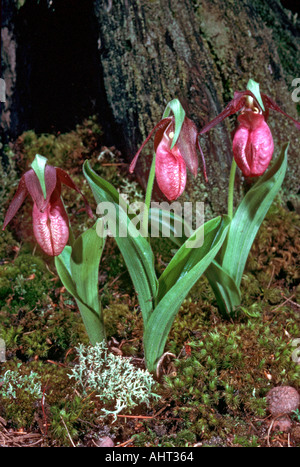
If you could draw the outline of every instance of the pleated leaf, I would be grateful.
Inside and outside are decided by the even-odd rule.
[[[218,306],[220,312],[224,317],[228,317],[231,315],[235,308],[239,306],[241,302],[241,296],[240,291],[232,277],[228,275],[224,269],[214,260],[211,264],[206,270],[205,274],[211,286],[215,296]]]
[[[273,201],[280,189],[285,176],[287,165],[287,157],[288,143],[282,147],[280,155],[274,164],[263,176],[259,178],[255,185],[248,191],[238,207],[233,217],[230,227],[227,239],[222,250],[221,261],[222,268],[233,278],[237,286],[240,286],[241,281],[246,262],[255,237]]]
[[[100,262],[105,243],[105,239],[97,234],[102,221],[98,220],[94,226],[86,231],[77,238],[72,247],[66,246],[61,254],[55,258],[55,263],[57,271],[63,284],[68,291],[75,299],[79,309],[89,338],[92,345],[105,340],[105,333],[101,307],[98,294],[98,279]]]
[[[153,236],[152,225],[154,225],[155,233],[157,229],[157,236],[167,236],[173,243],[179,247],[181,247],[182,243],[191,235],[191,230],[190,226],[186,223],[185,224],[182,216],[178,216],[174,211],[169,211],[159,208],[150,208],[149,213],[149,230],[151,227],[151,236]]]
[[[161,299],[151,315],[144,332],[144,346],[146,365],[149,371],[153,372],[156,368],[159,359],[163,354],[165,345],[174,320],[178,312],[183,301],[191,289],[212,262],[220,249],[228,231],[229,223],[228,217],[223,221],[215,224],[214,235],[214,239],[209,235],[204,237],[204,243],[202,247],[206,253],[196,264],[190,263],[191,268],[182,275],[179,275],[179,278]]]
[[[163,297],[174,285],[178,281],[185,275],[201,260],[208,254],[213,245],[218,242],[219,237],[223,235],[223,231],[222,227],[229,227],[230,220],[228,216],[220,217],[220,216],[207,222],[199,227],[190,238],[186,240],[179,250],[175,254],[159,279],[159,289],[157,302],[159,302]],[[197,246],[197,239],[200,244],[203,242],[202,246],[198,247],[191,247],[191,245]]]
[[[115,198],[111,194],[110,189],[104,184],[102,180],[91,168],[86,160],[83,169],[84,174],[91,188],[97,204],[108,200],[115,206],[115,217],[117,225],[115,240],[121,252],[130,275],[137,294],[143,317],[144,323],[146,323],[153,309],[153,300],[155,300],[157,292],[157,280],[154,267],[154,256],[151,248],[146,238],[141,235],[125,211],[115,202]],[[126,231],[127,228],[127,236],[120,235],[120,231]]]

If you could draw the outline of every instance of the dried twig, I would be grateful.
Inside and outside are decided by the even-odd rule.
[[[300,308],[300,305],[297,303],[291,300],[291,299],[292,298],[296,295],[295,294],[291,296],[291,298],[289,298],[288,298],[283,295],[283,296],[286,300],[287,301],[297,307]]]
[[[267,444],[270,448],[270,435],[273,425],[275,421],[275,419],[273,419],[268,430],[267,437]]]
[[[295,303],[293,302],[292,302],[290,298],[283,297],[286,298],[284,302],[280,304],[272,310],[270,311],[273,313],[283,306],[287,303],[290,302]],[[294,294],[290,297],[293,298],[295,294]]]
[[[73,441],[66,425],[62,417],[60,417],[65,428],[67,432],[67,434],[73,447],[76,447]]]
[[[132,438],[120,444],[116,445],[116,447],[124,447],[133,442],[135,440]]]
[[[267,289],[269,289],[274,276],[275,268],[275,266],[273,266],[273,268],[271,276],[268,284]]]
[[[152,419],[155,417],[153,416],[134,415],[118,414],[117,417],[123,418],[140,419]]]

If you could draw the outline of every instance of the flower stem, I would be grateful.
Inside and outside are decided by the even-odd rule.
[[[231,167],[229,180],[228,195],[228,215],[232,220],[233,214],[233,199],[234,189],[234,185],[236,170],[237,165],[233,157]]]
[[[145,207],[143,215],[142,232],[143,236],[148,236],[148,228],[149,212],[152,194],[154,181],[155,177],[155,164],[156,154],[154,153],[153,157],[149,174],[146,192],[145,199]]]

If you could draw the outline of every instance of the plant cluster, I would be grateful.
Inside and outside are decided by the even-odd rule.
[[[260,92],[258,83],[250,79],[246,90],[235,92],[232,100],[221,113],[199,131],[196,126],[187,116],[178,98],[169,102],[161,119],[155,126],[134,157],[129,169],[132,173],[141,151],[154,134],[154,152],[145,197],[145,203],[129,203],[112,184],[100,176],[92,169],[88,160],[83,163],[83,173],[97,204],[96,214],[102,217],[78,236],[74,235],[66,208],[61,197],[62,184],[74,190],[83,198],[86,212],[92,220],[93,214],[87,198],[67,172],[56,166],[50,165],[45,157],[37,154],[29,169],[22,175],[16,193],[7,210],[4,222],[4,228],[11,222],[29,193],[33,203],[32,217],[34,238],[42,250],[48,255],[55,258],[55,266],[63,285],[76,301],[91,344],[96,345],[106,339],[102,306],[98,295],[99,277],[99,268],[108,233],[114,237],[136,291],[143,321],[143,342],[146,367],[151,372],[155,371],[162,356],[175,318],[183,302],[200,277],[205,274],[214,295],[220,315],[233,318],[242,303],[241,286],[248,256],[256,235],[283,182],[287,168],[287,156],[288,144],[284,144],[278,157],[269,169],[274,150],[273,136],[267,122],[270,110],[278,112],[291,120],[299,130],[300,123],[285,113],[270,97]],[[183,193],[187,179],[187,169],[196,177],[198,169],[198,150],[202,156],[203,173],[206,181],[206,168],[199,137],[226,118],[238,112],[238,125],[233,136],[233,158],[228,187],[228,213],[214,218],[192,230],[186,230],[186,222],[175,213],[152,206],[151,201],[155,177],[162,192],[168,200],[174,201]],[[158,277],[154,261],[154,254],[149,236],[149,228],[155,223],[158,234],[163,236],[168,223],[170,238],[179,248]],[[234,183],[237,166],[245,177],[257,177],[257,181],[250,189],[234,211]],[[99,163],[103,165],[105,151],[100,154]],[[88,135],[94,132],[86,126],[83,130]],[[184,233],[178,234],[179,227],[184,227]],[[134,210],[141,204],[140,213]]]
[[[86,158],[96,158],[101,150],[102,138],[103,133],[96,116],[92,116],[81,123],[83,124],[78,124],[74,130],[67,133],[57,134],[44,134],[38,135],[32,129],[21,134],[17,139],[14,145],[13,150],[18,168],[22,172],[26,170],[28,160],[33,160],[36,154],[41,154],[46,156],[50,165],[60,166],[64,167],[73,174],[80,173],[82,164]]]

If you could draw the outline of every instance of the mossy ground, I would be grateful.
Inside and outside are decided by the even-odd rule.
[[[270,210],[257,236],[248,261],[242,283],[242,304],[234,319],[225,322],[218,313],[213,294],[205,277],[198,282],[181,308],[168,339],[166,350],[176,356],[165,358],[156,392],[162,397],[150,407],[139,407],[131,413],[122,414],[115,423],[101,415],[101,405],[92,393],[83,399],[68,376],[77,358],[74,348],[80,343],[89,343],[75,302],[62,286],[55,270],[53,261],[41,253],[34,243],[31,227],[31,203],[27,201],[8,228],[0,234],[0,338],[5,341],[7,361],[0,363],[0,445],[9,428],[15,433],[29,432],[37,434],[38,446],[94,445],[98,438],[109,436],[117,443],[134,446],[234,446],[299,445],[295,429],[300,427],[296,413],[294,419],[291,434],[269,432],[269,419],[266,411],[265,394],[274,386],[286,384],[299,388],[299,366],[292,360],[293,340],[299,338],[299,251],[299,216],[277,203]],[[102,133],[95,118],[91,118],[66,135],[37,135],[31,131],[21,135],[15,145],[7,150],[9,167],[2,171],[2,191],[0,213],[2,218],[17,185],[19,176],[25,171],[37,152],[46,156],[51,164],[67,169],[95,208],[93,199],[81,171],[83,159],[89,159],[95,170],[134,200],[142,194],[132,178],[127,178],[127,168],[114,148],[102,148]],[[110,348],[114,353],[132,357],[133,364],[143,367],[143,325],[136,297],[123,261],[113,239],[108,239],[100,266],[99,285]],[[39,375],[43,397],[38,399],[26,391],[17,390],[17,399],[7,398],[1,391],[1,379],[8,369],[18,371],[21,378],[34,372]],[[80,197],[65,188],[63,194],[76,236],[89,225]],[[169,260],[173,246],[167,239],[153,242],[158,274]]]

